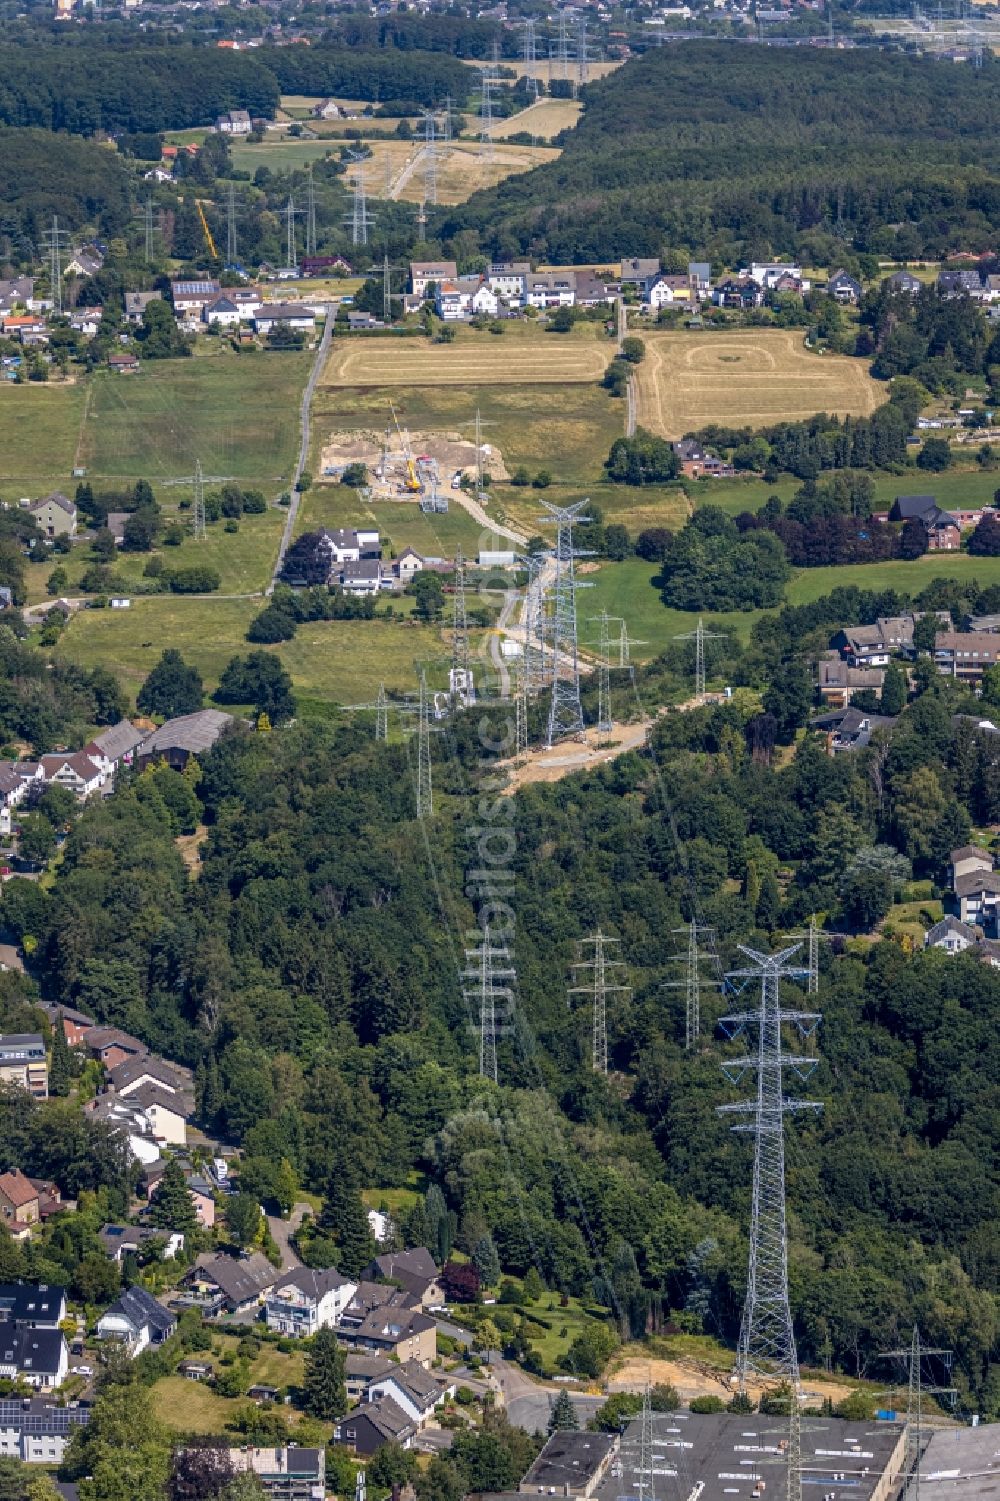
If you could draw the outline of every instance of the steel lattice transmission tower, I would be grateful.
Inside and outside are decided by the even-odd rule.
[[[352,213],[343,221],[351,227],[352,244],[356,246],[368,244],[368,232],[375,222],[367,207],[366,180],[363,160],[354,156],[355,170],[353,184],[353,196]]]
[[[146,263],[150,264],[154,258],[154,235],[153,202],[151,197],[147,197],[144,207],[144,251]]]
[[[536,36],[534,19],[529,18],[524,23],[524,59],[527,96],[535,104],[539,98],[539,83],[537,74]]]
[[[568,26],[565,12],[560,12],[558,24],[558,33],[556,43],[556,61],[561,79],[568,82],[570,77],[569,68],[570,59]]]
[[[924,1380],[923,1362],[931,1358],[938,1359],[950,1375],[953,1356],[952,1350],[923,1346],[918,1327],[914,1324],[910,1346],[904,1348],[883,1352],[880,1358],[906,1362],[908,1375],[908,1390],[906,1440],[906,1454],[904,1464],[905,1487],[902,1493],[908,1501],[920,1501],[920,1463],[922,1455],[924,1432],[923,1398],[930,1395],[947,1397],[951,1406],[957,1394],[955,1388],[934,1384]]]
[[[315,187],[313,175],[313,166],[311,162],[307,166],[306,196],[305,256],[315,256],[317,248],[317,237]]]
[[[597,729],[601,732],[610,732],[613,727],[610,706],[610,638],[609,627],[610,619],[605,609],[596,619],[600,626],[598,648],[599,659],[598,670],[598,712]]]
[[[388,742],[388,707],[385,686],[384,682],[380,682],[376,702],[376,716],[375,735],[376,741]]]
[[[701,968],[703,959],[712,956],[699,947],[699,936],[711,936],[712,930],[693,921],[686,926],[672,931],[675,935],[685,935],[689,939],[685,956],[685,976],[683,980],[667,982],[667,988],[683,989],[685,993],[685,1048],[689,1050],[696,1046],[701,1032],[700,1013],[702,989],[708,984]]]
[[[653,1429],[650,1386],[647,1380],[644,1390],[640,1426],[639,1459],[636,1482],[638,1493],[638,1501],[655,1501],[655,1489],[653,1451]]]
[[[238,260],[236,221],[235,184],[230,183],[227,196],[227,245],[226,256],[228,265],[235,266]]]
[[[481,75],[480,104],[480,162],[484,165],[492,164],[494,160],[493,123],[492,108],[493,104],[492,89],[494,78],[489,69],[484,69]]]
[[[442,139],[445,143],[449,143],[452,138],[452,101],[450,95],[445,97],[442,112]]]
[[[695,631],[675,636],[675,640],[692,640],[695,644],[695,686],[696,696],[700,698],[705,695],[705,659],[704,644],[706,640],[721,639],[720,633],[713,633],[705,630],[703,621],[700,617]]]
[[[468,625],[466,603],[466,566],[463,552],[460,547],[456,553],[452,627],[453,634],[452,665],[449,676],[449,687],[452,700],[465,707],[474,702],[475,693],[470,657]]]
[[[196,540],[204,540],[206,536],[206,519],[204,489],[204,481],[201,463],[199,459],[196,464],[193,486],[192,507],[193,535]]]
[[[617,945],[621,940],[608,937],[599,928],[593,936],[580,940],[581,958],[573,964],[574,970],[590,971],[590,982],[572,987],[569,994],[585,994],[592,999],[592,1066],[595,1071],[606,1075],[608,1071],[607,1022],[607,996],[615,994],[631,994],[631,987],[609,979],[609,972],[625,968],[622,961],[608,958],[605,952],[605,945]],[[590,958],[582,957],[587,946],[593,946]]]
[[[576,601],[575,557],[588,555],[574,549],[572,528],[582,520],[589,519],[581,515],[582,508],[589,503],[586,499],[566,508],[544,501],[548,519],[557,522],[557,540],[554,554],[556,574],[553,592],[554,608],[551,625],[552,672],[552,692],[546,744],[550,748],[561,739],[582,735],[584,724],[580,694]]]
[[[587,21],[586,14],[581,12],[578,18],[577,27],[577,41],[576,52],[577,74],[575,82],[575,91],[586,84],[589,76],[588,59]]]
[[[430,745],[430,697],[427,686],[426,673],[422,671],[420,677],[418,716],[418,755],[416,793],[416,809],[417,817],[422,819],[433,815],[433,796]]]
[[[528,746],[528,678],[527,641],[524,654],[516,669],[515,694],[515,760],[520,763],[526,758]]]
[[[293,199],[290,195],[287,201],[285,210],[286,226],[286,267],[293,269],[297,267],[297,252],[295,230],[295,220],[296,210]]]
[[[429,110],[424,112],[424,202],[433,205],[438,204],[438,189],[437,172],[438,156],[436,142],[436,125],[434,113]]]
[[[515,974],[507,947],[494,944],[490,927],[487,923],[483,931],[482,942],[478,948],[465,951],[469,966],[464,973],[464,978],[473,981],[473,986],[465,989],[466,999],[476,1006],[479,1043],[479,1074],[495,1083],[498,1079],[496,1046],[498,1034],[497,1015],[497,1001],[511,1003],[513,993],[512,988]]]
[[[59,314],[63,313],[63,252],[68,246],[70,238],[68,231],[59,228],[58,216],[53,216],[51,229],[42,236],[43,243],[48,262],[50,285],[54,313]]]
[[[623,669],[631,669],[630,651],[633,645],[649,644],[639,639],[629,636],[626,621],[621,618],[621,630],[618,642],[619,659],[618,666]]]
[[[794,1025],[803,1039],[812,1035],[820,1020],[819,1014],[782,1009],[780,997],[781,979],[806,977],[808,970],[791,962],[800,945],[794,944],[770,956],[740,945],[751,966],[728,974],[727,983],[741,991],[751,984],[760,984],[760,1001],[756,1009],[722,1018],[721,1024],[731,1037],[744,1032],[754,1037],[754,1050],[747,1056],[727,1061],[722,1068],[731,1082],[738,1082],[748,1073],[756,1076],[757,1087],[755,1097],[719,1108],[721,1114],[745,1116],[731,1129],[754,1137],[754,1156],[748,1282],[737,1353],[736,1374],[742,1392],[751,1376],[787,1378],[792,1391],[793,1429],[796,1425],[799,1372],[788,1294],[784,1145],[784,1116],[789,1113],[821,1109],[820,1104],[786,1097],[783,1084],[786,1069],[803,1079],[807,1078],[819,1060],[811,1056],[783,1054],[782,1024]],[[798,1461],[789,1456],[789,1492],[794,1468],[799,1487]]]

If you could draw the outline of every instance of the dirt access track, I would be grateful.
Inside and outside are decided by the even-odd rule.
[[[718,1371],[700,1361],[681,1359],[674,1360],[633,1357],[626,1358],[623,1364],[609,1375],[606,1386],[609,1393],[625,1391],[642,1392],[647,1385],[665,1384],[673,1386],[683,1403],[700,1396],[717,1396],[724,1399],[731,1397],[734,1389],[729,1380],[729,1373]],[[819,1401],[828,1397],[836,1403],[843,1401],[852,1388],[850,1384],[838,1383],[802,1373],[802,1388],[809,1398]],[[747,1393],[754,1401],[758,1400],[765,1387],[751,1380],[747,1384]]]
[[[591,342],[563,341],[556,336],[544,341],[494,339],[488,342],[459,339],[454,344],[438,345],[428,340],[375,338],[336,341],[322,378],[322,385],[330,387],[409,387],[454,385],[469,387],[547,383],[590,383],[601,379],[610,358],[611,349]]]
[[[887,397],[887,385],[871,379],[865,361],[840,355],[822,355],[805,349],[801,330],[745,330],[666,333],[642,330],[647,353],[635,373],[638,425],[672,441],[712,423],[760,428],[785,421],[801,420],[821,411],[837,415],[869,416]]]

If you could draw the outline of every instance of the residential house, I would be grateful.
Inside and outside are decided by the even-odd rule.
[[[65,276],[93,277],[102,269],[104,262],[104,254],[96,245],[88,244],[73,252],[64,269]]]
[[[423,570],[425,563],[423,557],[408,545],[393,562],[393,572],[402,584],[408,583],[419,572]]]
[[[300,262],[301,269],[304,277],[339,273],[345,276],[353,275],[353,268],[346,258],[340,255],[302,255]]]
[[[429,288],[443,282],[454,282],[458,276],[456,261],[412,261],[410,265],[410,290],[413,295],[424,298]]]
[[[0,1217],[13,1239],[20,1241],[29,1239],[34,1226],[40,1224],[39,1192],[19,1168],[15,1167],[0,1175]]]
[[[379,560],[363,559],[355,562],[351,561],[343,563],[340,574],[340,583],[343,593],[354,596],[378,595],[384,584],[383,565]],[[391,579],[391,573],[387,576]]]
[[[699,301],[707,299],[711,293],[711,267],[709,262],[690,262],[688,266],[688,275],[694,298]]]
[[[397,1296],[370,1310],[357,1322],[353,1316],[351,1303],[345,1310],[339,1330],[343,1342],[356,1348],[395,1357],[400,1362],[413,1359],[428,1367],[436,1357],[436,1326],[433,1319],[397,1300]]]
[[[214,1227],[216,1216],[216,1206],[213,1186],[206,1178],[195,1172],[187,1176],[187,1186],[193,1202],[198,1223],[204,1228],[210,1229]]]
[[[97,1325],[97,1339],[117,1339],[125,1344],[132,1359],[148,1347],[162,1344],[175,1333],[177,1321],[174,1314],[162,1306],[147,1289],[137,1285],[124,1291],[117,1300],[99,1319]]]
[[[55,491],[27,507],[28,512],[44,534],[48,537],[75,535],[77,526],[77,509],[75,503],[60,492]]]
[[[202,310],[221,290],[218,281],[210,278],[177,280],[171,283],[171,301],[177,317],[197,322],[201,318]]]
[[[46,1098],[48,1094],[48,1077],[45,1045],[41,1034],[29,1033],[0,1034],[0,1085],[16,1084],[37,1098]]]
[[[13,825],[13,811],[27,796],[32,781],[41,779],[40,770],[36,763],[32,763],[36,768],[36,776],[26,777],[21,774],[20,763],[0,761],[0,833],[7,835],[11,833]]]
[[[766,291],[781,290],[780,284],[784,281],[786,290],[791,289],[805,291],[810,289],[810,282],[803,279],[801,266],[794,263],[752,263],[748,274],[751,279]],[[748,273],[741,272],[741,276]]]
[[[99,332],[103,310],[101,306],[76,308],[70,315],[70,328],[86,337],[94,337]]]
[[[672,445],[683,475],[690,478],[710,477],[714,478],[733,477],[736,472],[732,466],[716,455],[709,452],[699,443],[692,439],[681,439]]]
[[[228,292],[220,292],[217,296],[203,306],[202,317],[207,324],[223,327],[234,327],[240,323],[242,315],[240,307]]]
[[[48,1328],[16,1327],[9,1324],[0,1324],[0,1376],[13,1381],[20,1381],[37,1390],[51,1390],[61,1385],[68,1371],[69,1361],[68,1349],[65,1338],[59,1329]]]
[[[168,1091],[158,1084],[146,1082],[131,1090],[124,1101],[128,1106],[142,1111],[149,1124],[151,1136],[158,1146],[185,1146],[187,1121],[194,1113],[194,1105],[181,1094]]]
[[[315,331],[316,312],[314,308],[298,303],[267,303],[262,305],[252,317],[254,329],[257,334],[266,336],[279,327],[311,333]]]
[[[601,305],[617,302],[617,293],[615,289],[609,289],[608,285],[596,274],[588,270],[583,270],[575,273],[575,306],[594,307]]]
[[[905,270],[899,270],[883,280],[882,287],[893,294],[917,295],[922,289],[923,284],[919,278]]]
[[[1000,661],[1000,637],[993,633],[957,632],[950,629],[938,633],[935,640],[934,657],[938,670],[942,674],[975,685],[981,682],[984,670]]]
[[[389,1441],[409,1449],[416,1430],[415,1426],[399,1406],[389,1397],[377,1401],[366,1403],[339,1420],[334,1426],[333,1441],[362,1457],[371,1457]]]
[[[259,1251],[236,1257],[219,1255],[194,1268],[186,1280],[200,1296],[220,1304],[224,1311],[234,1314],[245,1314],[258,1309],[282,1275]]]
[[[374,1403],[388,1398],[401,1410],[416,1429],[424,1427],[430,1419],[435,1409],[443,1403],[449,1391],[454,1392],[454,1383],[448,1388],[416,1361],[408,1361],[402,1364],[393,1365],[391,1371],[373,1380],[368,1387],[367,1400]]]
[[[471,296],[469,307],[473,316],[497,318],[501,310],[502,301],[498,294],[486,283],[481,282]]]
[[[532,274],[525,277],[525,304],[543,310],[574,305],[576,300],[576,273],[572,271],[553,272]]]
[[[939,293],[946,298],[966,296],[979,300],[984,292],[983,279],[978,269],[961,269],[959,270],[943,270],[938,274],[937,285]]]
[[[809,727],[826,735],[828,751],[832,754],[862,749],[869,743],[874,732],[879,729],[890,729],[897,722],[894,717],[859,710],[851,706],[814,717],[809,722]]]
[[[57,1330],[67,1315],[66,1289],[60,1285],[36,1284],[26,1282],[0,1283],[0,1320],[10,1326],[35,1330]]]
[[[439,1304],[444,1300],[438,1270],[430,1252],[423,1246],[399,1252],[386,1252],[375,1257],[362,1273],[362,1277],[375,1282],[385,1282],[399,1286],[424,1308]]]
[[[374,316],[371,312],[350,310],[347,315],[348,332],[362,332],[385,327],[384,322]]]
[[[500,262],[492,264],[486,274],[486,281],[489,288],[493,293],[511,306],[519,306],[523,298],[526,278],[531,274],[531,261]]]
[[[22,344],[39,343],[47,343],[46,325],[43,318],[36,314],[4,314],[0,320],[3,333],[6,337],[18,339]]]
[[[182,770],[192,756],[196,757],[207,752],[230,727],[236,724],[234,716],[216,709],[205,709],[169,720],[144,740],[135,753],[140,771],[151,763],[162,760],[175,769]]]
[[[214,1366],[210,1360],[189,1358],[181,1361],[177,1367],[178,1374],[182,1375],[185,1379],[196,1381],[207,1381],[212,1379],[214,1375]]]
[[[967,845],[956,849],[951,852],[949,859],[952,889],[954,889],[956,881],[964,876],[976,873],[991,872],[994,867],[993,858],[987,850],[977,846]]]
[[[189,1073],[152,1054],[145,1053],[140,1056],[127,1058],[110,1069],[108,1076],[108,1087],[122,1097],[127,1097],[143,1085],[153,1084],[172,1094],[181,1094],[190,1089],[191,1080]]]
[[[67,1203],[63,1201],[60,1189],[57,1184],[49,1180],[39,1179],[28,1179],[38,1196],[39,1217],[43,1222],[53,1215],[67,1208]],[[68,1207],[74,1207],[71,1202]]]
[[[435,310],[442,321],[453,322],[469,317],[472,293],[468,287],[459,287],[454,281],[443,281],[438,283],[435,295]]]
[[[162,300],[162,293],[158,290],[147,290],[149,291],[126,292],[124,296],[125,317],[130,324],[137,325],[141,324],[146,307],[153,301]]]
[[[143,180],[150,181],[160,184],[174,181],[173,173],[165,166],[157,165],[143,173]]]
[[[958,906],[958,916],[962,923],[972,926],[978,926],[997,937],[997,915],[1000,904],[1000,873],[990,870],[973,870],[955,878],[952,883]]]
[[[348,1401],[352,1407],[360,1402],[367,1392],[371,1383],[397,1370],[396,1363],[381,1355],[362,1352],[348,1351],[345,1357],[345,1383]]]
[[[128,719],[124,719],[97,735],[83,748],[83,753],[99,764],[105,782],[112,778],[121,765],[131,766],[137,749],[149,732],[138,730]],[[110,524],[113,513],[107,518]]]
[[[65,1405],[57,1405],[42,1398],[0,1398],[0,1455],[15,1458],[26,1464],[43,1464],[51,1468],[62,1462],[69,1441],[75,1431],[89,1422],[90,1407],[76,1402]]]
[[[860,301],[863,289],[860,282],[842,269],[838,269],[829,277],[826,288],[827,294],[838,302],[844,304],[856,304]]]
[[[904,522],[917,519],[925,528],[928,535],[928,546],[930,550],[959,550],[961,539],[961,530],[958,518],[940,508],[933,495],[907,495],[896,497],[888,514],[889,522]]]
[[[648,284],[645,300],[651,309],[658,312],[664,307],[679,305],[691,306],[693,302],[691,283],[688,276],[664,273],[657,276]]]
[[[266,1496],[277,1501],[321,1501],[326,1494],[325,1449],[290,1446],[283,1448],[257,1447],[233,1448],[228,1451],[230,1464],[237,1473],[251,1472],[256,1475]]]
[[[913,632],[916,621],[922,618],[924,612],[907,613],[896,617],[879,617],[873,625],[844,628],[833,635],[830,643],[852,667],[881,667],[887,665],[893,655],[911,653],[913,644]],[[935,612],[943,626],[950,625],[951,619],[947,612]]]
[[[660,274],[660,262],[658,257],[632,257],[622,260],[620,280],[623,287],[627,285],[636,285],[645,287]]]
[[[148,1052],[146,1044],[115,1027],[95,1026],[86,1030],[82,1040],[88,1054],[110,1070],[128,1058],[144,1055]]]
[[[216,121],[215,129],[218,133],[236,136],[242,136],[249,135],[253,129],[253,123],[249,112],[245,110],[234,110],[221,115]]]
[[[42,769],[42,779],[46,784],[65,787],[72,791],[79,801],[83,801],[101,788],[106,779],[100,762],[81,752],[71,753],[55,753],[41,756],[39,763]]]
[[[343,115],[343,109],[331,98],[324,98],[312,106],[310,113],[315,118],[324,120],[337,119]]]
[[[880,693],[884,682],[884,670],[877,668],[852,668],[836,654],[819,659],[819,693],[823,702],[835,708],[843,708],[850,704],[855,693],[870,690]]]
[[[761,285],[751,278],[736,278],[730,277],[722,280],[715,286],[712,296],[714,302],[718,307],[739,309],[743,310],[761,306],[764,294]]]
[[[9,279],[0,279],[0,314],[5,313],[20,305],[30,312],[37,311],[34,294],[35,280],[31,277],[20,277]]]
[[[961,953],[977,943],[980,935],[976,929],[958,920],[953,915],[948,915],[929,929],[925,935],[924,941],[925,947],[933,947],[942,950],[950,955]]]
[[[53,1002],[37,1002],[36,1004],[44,1011],[53,1027],[62,1026],[67,1041],[71,1047],[76,1047],[81,1043],[85,1034],[96,1025],[94,1019],[74,1008]]]
[[[300,1267],[282,1276],[266,1293],[265,1318],[268,1328],[293,1337],[308,1337],[321,1328],[333,1326],[339,1322],[345,1308],[357,1290],[358,1284],[340,1275],[335,1269],[319,1270]]]
[[[162,1245],[162,1255],[164,1259],[174,1259],[184,1248],[184,1233],[164,1230],[150,1226],[134,1226],[108,1223],[98,1233],[98,1238],[108,1257],[120,1265],[129,1254],[135,1256],[141,1261],[151,1245]]]
[[[381,557],[380,533],[374,528],[340,528],[322,530],[323,545],[330,555],[330,577],[334,575],[344,562],[356,562],[362,559],[376,559]]]

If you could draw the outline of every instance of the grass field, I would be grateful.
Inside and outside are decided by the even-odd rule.
[[[993,501],[994,492],[1000,487],[1000,473],[978,469],[950,470],[942,474],[927,474],[913,465],[898,474],[872,473],[876,509],[888,508],[897,494],[932,493],[943,508],[975,509]],[[731,514],[759,509],[772,494],[777,494],[786,505],[800,487],[800,481],[787,478],[771,483],[758,479],[737,479],[725,480],[699,480],[690,484],[690,496],[694,507],[710,504],[720,506]]]
[[[636,373],[638,424],[671,440],[713,422],[762,427],[779,421],[801,419],[820,411],[868,416],[887,395],[886,386],[872,381],[863,362],[845,357],[813,355],[803,348],[801,330],[748,330],[722,333],[645,332],[646,356]]]
[[[604,77],[623,65],[621,59],[611,61],[589,61],[588,66],[589,81],[593,81]],[[501,69],[516,73],[519,78],[528,72],[528,66],[520,59],[501,58],[500,63]],[[536,75],[543,84],[547,74],[547,65],[540,59],[536,64]],[[483,65],[482,61],[470,59],[461,59],[471,68],[482,69]],[[572,74],[573,66],[572,61],[569,66]]]
[[[476,409],[481,410],[483,442],[498,446],[510,473],[523,464],[532,475],[545,468],[558,483],[588,485],[598,476],[611,444],[621,433],[620,408],[598,384],[489,384],[481,378],[466,385],[380,386],[353,390],[330,386],[319,388],[313,406],[314,454],[310,465],[314,476],[319,474],[318,450],[334,433],[362,429],[381,433],[390,419],[389,401],[395,405],[399,421],[413,432],[458,432],[467,439],[473,437]],[[528,492],[524,501],[538,500],[538,492]],[[505,488],[501,505],[512,492]]]
[[[599,344],[593,337],[547,334],[530,326],[527,336],[519,332],[498,337],[473,331],[449,344],[437,345],[423,338],[348,340],[335,341],[321,384],[338,387],[455,385],[460,387],[507,385],[521,386],[548,383],[594,382],[600,379],[612,354],[610,342]]]
[[[664,650],[674,636],[694,629],[697,617],[692,613],[665,609],[654,582],[660,566],[630,559],[622,563],[605,564],[596,572],[583,578],[591,587],[581,598],[589,616],[606,609],[610,615],[625,618],[630,636],[645,643],[632,649],[633,661],[648,661]],[[792,605],[809,604],[837,588],[854,586],[863,589],[894,589],[915,595],[937,577],[967,582],[974,579],[982,586],[1000,584],[1000,559],[938,554],[911,562],[897,561],[873,565],[850,565],[802,570],[793,575],[786,588],[785,601]],[[705,614],[706,625],[719,624],[733,629],[745,640],[762,611]]]
[[[87,667],[102,665],[118,675],[127,693],[133,697],[166,646],[175,648],[202,673],[206,691],[210,694],[231,657],[254,649],[245,641],[246,626],[263,605],[259,600],[190,599],[171,595],[136,599],[130,611],[86,610],[74,615],[60,643],[58,655]],[[438,657],[443,649],[439,629],[405,621],[355,622],[319,622],[300,626],[294,641],[263,649],[278,654],[291,674],[296,689],[303,697],[333,703],[369,702],[375,684],[382,680],[391,694],[413,690],[416,680],[415,663]]]
[[[244,139],[234,139],[231,144],[231,155],[233,166],[239,170],[254,173],[258,167],[265,166],[274,172],[287,172],[337,153],[336,144],[329,139],[311,140],[272,134],[259,143],[252,143]]]
[[[378,526],[386,551],[397,555],[408,545],[425,557],[453,557],[460,546],[467,557],[476,557],[483,528],[457,504],[452,504],[448,514],[423,514],[415,503],[381,502],[367,507],[357,498],[357,491],[339,485],[316,485],[307,493],[299,513],[297,533],[324,527],[332,529],[362,525]]]
[[[168,1427],[177,1432],[205,1434],[223,1434],[236,1411],[245,1404],[246,1398],[223,1398],[203,1383],[191,1381],[178,1374],[160,1378],[154,1385],[157,1413]],[[281,1388],[300,1385],[304,1375],[304,1355],[298,1352],[287,1354],[266,1343],[250,1366],[253,1383],[265,1383]],[[235,1352],[238,1341],[235,1336],[216,1334],[213,1339],[215,1368],[222,1369],[218,1356],[220,1350]],[[287,1406],[283,1411],[286,1420],[293,1424],[299,1421],[301,1413]]]
[[[569,504],[578,499],[587,499],[593,508],[598,508],[605,522],[619,522],[626,525],[632,535],[646,528],[661,526],[677,532],[690,514],[690,506],[683,491],[677,487],[663,486],[633,487],[598,483],[569,491],[560,489],[559,504]],[[538,491],[504,486],[496,492],[508,520],[520,529],[531,533],[537,526]]]
[[[0,388],[0,453],[2,457],[2,493],[5,500],[28,496],[35,497],[56,487],[66,488],[69,483],[85,421],[87,398],[86,381],[74,384],[50,383],[17,385],[4,382]]]
[[[493,139],[501,141],[518,132],[525,131],[545,140],[549,140],[563,130],[575,126],[582,111],[582,103],[574,100],[545,98],[494,126],[492,133]]]

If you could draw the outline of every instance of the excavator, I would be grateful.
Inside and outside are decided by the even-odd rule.
[[[406,465],[406,477],[404,481],[405,489],[411,493],[418,493],[422,491],[423,487],[417,473],[416,465],[408,435],[401,429],[394,406],[390,401],[390,407]]]

